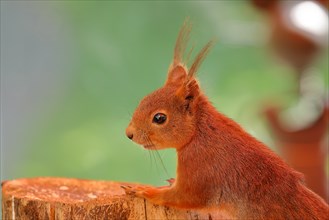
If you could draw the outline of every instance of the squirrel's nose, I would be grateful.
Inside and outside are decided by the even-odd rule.
[[[126,133],[126,134],[129,139],[133,139],[133,133]]]
[[[126,128],[126,136],[130,139],[132,140],[134,135],[133,134],[133,130],[132,132],[133,128],[132,130],[131,126],[128,126],[127,130]]]

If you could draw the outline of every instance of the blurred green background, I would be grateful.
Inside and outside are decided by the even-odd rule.
[[[175,176],[176,159],[174,150],[163,150],[158,153],[146,151],[126,138],[125,129],[136,106],[145,95],[158,88],[164,83],[168,67],[171,61],[175,39],[183,22],[187,16],[193,24],[191,41],[197,51],[210,39],[215,37],[219,40],[199,70],[199,78],[203,89],[218,109],[238,122],[251,133],[276,150],[261,113],[264,103],[271,102],[293,103],[296,98],[293,92],[297,86],[291,69],[276,60],[270,52],[267,43],[269,29],[266,18],[250,5],[249,1],[122,1],[9,1],[1,3],[1,90],[2,108],[1,163],[2,179],[38,176],[57,176],[139,182],[159,185],[164,184],[164,180]],[[328,72],[327,60],[328,56],[327,52],[313,67],[323,73],[324,80]]]

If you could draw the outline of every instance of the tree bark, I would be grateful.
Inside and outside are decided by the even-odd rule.
[[[75,219],[79,220],[100,219],[171,219],[214,219],[215,217],[208,213],[194,210],[178,210],[166,207],[154,205],[143,199],[125,194],[124,190],[119,186],[124,185],[135,185],[133,184],[123,183],[108,181],[99,181],[63,178],[43,177],[38,178],[20,179],[2,182],[2,219],[9,220],[26,220],[24,219],[43,220]]]

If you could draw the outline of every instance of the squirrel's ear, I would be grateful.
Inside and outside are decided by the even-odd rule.
[[[196,79],[194,78],[192,78],[187,81],[177,90],[176,95],[179,99],[183,101],[185,108],[187,111],[191,112],[191,110],[196,102],[194,101],[199,97],[200,93],[200,88],[198,83]]]
[[[171,84],[176,85],[181,85],[186,81],[187,75],[187,70],[182,65],[178,65],[174,67],[170,67],[166,83],[164,84],[167,85]]]

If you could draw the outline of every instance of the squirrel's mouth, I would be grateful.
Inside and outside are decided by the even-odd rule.
[[[144,145],[142,146],[146,149],[148,149],[153,150],[151,149],[155,150],[156,149],[155,145],[151,144],[152,145]]]

